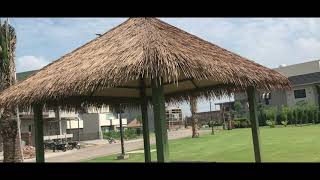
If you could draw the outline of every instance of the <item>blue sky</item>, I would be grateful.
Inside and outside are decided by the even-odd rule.
[[[159,18],[164,21],[217,45],[253,60],[262,65],[272,68],[278,67],[281,64],[294,64],[319,59],[320,55],[320,18]],[[95,38],[97,33],[103,33],[126,20],[128,18],[10,18],[10,21],[17,31],[17,52],[16,56],[17,72],[38,69],[91,40]],[[209,111],[209,102],[203,101],[198,102],[198,111]],[[189,108],[187,104],[181,105],[184,115],[190,115]],[[230,98],[222,98],[222,100],[215,100],[214,102],[228,101]]]

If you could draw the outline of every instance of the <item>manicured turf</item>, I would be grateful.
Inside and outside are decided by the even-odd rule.
[[[170,161],[174,162],[189,161],[220,162],[253,162],[254,160],[253,148],[251,136],[251,129],[246,128],[244,129],[235,129],[228,131],[227,130],[218,132],[216,135],[204,135],[199,138],[187,138],[169,141]],[[307,126],[297,127],[293,126],[272,128],[266,127],[260,128],[260,132],[262,152],[262,160],[265,162],[320,162],[320,125],[305,125]],[[100,157],[86,162],[144,162],[144,157],[142,153],[140,154],[130,154],[130,158],[127,160],[115,160],[116,155]],[[152,160],[156,161],[156,152],[152,152]],[[154,144],[151,148],[155,148]]]

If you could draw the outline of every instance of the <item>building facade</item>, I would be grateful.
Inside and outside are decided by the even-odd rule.
[[[298,103],[305,102],[310,104],[319,105],[319,97],[320,93],[319,89],[320,83],[320,60],[315,60],[317,61],[313,61],[297,64],[291,65],[285,66],[287,65],[282,65],[274,69],[275,70],[284,75],[289,79],[292,85],[292,90],[281,90],[269,92],[257,92],[256,100],[266,106],[275,106],[279,108],[283,105],[290,107],[294,106]],[[239,101],[242,103],[243,107],[247,109],[247,96],[245,92],[240,93],[236,93],[234,96],[235,101]]]
[[[108,106],[103,106],[100,108],[90,107],[86,108],[83,112],[69,111],[64,111],[58,108],[54,109],[50,109],[46,108],[43,109],[44,132],[44,136],[63,135],[67,134],[72,135],[75,140],[84,140],[103,139],[103,132],[119,129],[120,123],[117,113],[111,112]],[[34,145],[34,125],[33,112],[29,109],[24,110],[20,109],[19,115],[21,122],[21,134],[22,140],[29,144]],[[27,78],[34,73],[38,71],[29,71],[27,72],[17,73],[17,81],[21,81]],[[123,115],[122,121],[124,128],[127,124],[127,118]]]

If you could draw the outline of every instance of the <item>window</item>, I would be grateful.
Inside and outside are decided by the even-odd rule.
[[[301,98],[305,98],[306,97],[306,93],[305,89],[300,89],[298,90],[294,90],[294,95],[295,99]]]
[[[108,119],[114,119],[114,117],[112,113],[106,113],[106,119],[110,120]]]

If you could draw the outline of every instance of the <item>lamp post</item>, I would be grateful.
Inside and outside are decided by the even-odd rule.
[[[120,131],[121,148],[121,155],[118,156],[117,159],[127,159],[129,158],[128,154],[125,154],[124,143],[123,134],[123,130],[122,115],[123,111],[121,105],[122,104],[120,104],[117,111],[119,112],[117,112],[119,115]]]

